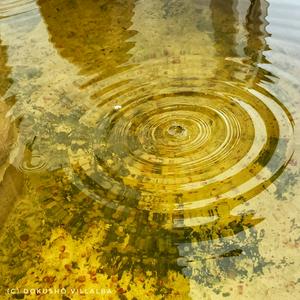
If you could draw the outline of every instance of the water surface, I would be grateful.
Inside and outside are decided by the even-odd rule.
[[[297,299],[300,293],[297,284],[299,280],[299,203],[299,110],[299,5],[296,1],[232,0],[152,0],[107,1],[97,0],[2,0],[0,6],[0,140],[0,202],[1,246],[0,250],[1,292],[6,299],[99,299],[94,290],[101,289],[104,299]],[[66,294],[51,292],[65,288]],[[26,294],[26,289],[34,289],[35,294]],[[18,289],[15,295],[11,289]]]

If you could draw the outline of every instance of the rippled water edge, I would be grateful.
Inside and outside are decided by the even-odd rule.
[[[39,232],[41,228],[43,228],[43,232],[40,237],[41,241],[45,241],[45,237],[49,237],[50,231],[53,228],[65,222],[66,224],[67,232],[71,232],[75,238],[80,234],[89,238],[89,234],[87,234],[90,223],[85,221],[85,217],[89,220],[92,219],[94,223],[105,218],[110,219],[113,214],[109,209],[104,209],[99,211],[99,204],[87,199],[85,195],[89,195],[91,199],[95,200],[97,198],[97,194],[89,194],[89,188],[85,189],[80,185],[85,175],[90,169],[90,162],[82,161],[80,156],[76,156],[76,147],[73,148],[70,154],[74,162],[75,168],[71,169],[71,176],[73,176],[73,170],[76,170],[75,175],[79,174],[80,176],[78,180],[77,188],[68,184],[68,176],[57,171],[54,172],[54,175],[49,176],[48,172],[46,172],[47,168],[51,168],[49,164],[50,157],[53,170],[59,168],[60,164],[64,163],[63,157],[66,157],[66,162],[69,159],[65,156],[66,142],[66,134],[61,134],[65,132],[68,133],[68,125],[72,124],[73,120],[78,118],[78,114],[83,116],[85,112],[84,108],[78,111],[73,107],[75,106],[70,99],[74,100],[78,91],[78,102],[80,102],[81,96],[80,89],[74,92],[73,80],[78,79],[74,74],[69,81],[70,86],[59,83],[60,81],[67,82],[67,78],[70,78],[70,70],[74,70],[73,68],[55,56],[54,52],[49,51],[49,46],[46,43],[46,48],[49,52],[47,54],[53,55],[51,64],[42,70],[51,71],[54,78],[53,69],[57,68],[54,74],[58,76],[58,79],[54,80],[53,84],[48,90],[43,88],[35,98],[35,99],[39,99],[41,94],[45,97],[39,102],[34,102],[35,109],[32,110],[32,104],[28,104],[27,111],[33,111],[33,118],[27,118],[22,124],[26,139],[27,149],[27,153],[24,157],[17,166],[21,166],[20,171],[26,174],[28,189],[30,198],[24,201],[23,202],[26,208],[22,208],[22,205],[18,205],[20,214],[20,221],[24,220],[24,211],[28,212],[29,215],[25,219],[30,220],[30,215],[35,217],[29,223],[35,227],[26,230],[29,232]],[[116,252],[113,251],[117,244],[119,249],[122,244],[125,250],[120,251],[125,253],[125,259],[126,261],[126,253],[136,253],[134,249],[127,250],[128,242],[128,232],[132,235],[132,230],[128,231],[128,221],[136,220],[134,216],[130,219],[125,219],[121,226],[113,226],[109,234],[110,238],[115,236],[114,244],[110,244],[111,240],[109,240],[108,244],[104,247],[105,255],[108,259],[111,259],[111,263],[120,267],[123,263],[126,270],[128,261],[123,262],[123,259],[115,261],[117,255],[120,255],[119,250]],[[207,262],[213,261],[212,258],[216,257],[216,245],[212,243],[213,254],[210,253],[210,246],[205,244],[201,247],[196,240],[192,247],[188,244],[187,246],[183,244],[179,250],[186,257],[191,256],[188,263],[193,266],[190,268],[186,267],[187,275],[189,275],[190,270],[196,270],[195,264],[199,261],[199,256],[202,260],[204,255],[209,257],[205,259],[204,266],[213,271],[220,270],[213,265],[208,265]],[[20,222],[20,229],[16,230],[17,226],[13,224],[12,230],[16,232],[16,238],[11,238],[13,248],[17,248],[16,254],[15,264],[19,265],[19,256],[24,257],[25,252],[28,258],[32,257],[32,249],[38,245],[36,240],[29,240],[27,236],[23,236],[18,230],[24,231],[24,227],[21,226],[22,222]],[[25,75],[31,78],[39,78],[39,69],[22,67],[14,74],[20,74],[21,79],[17,80],[18,84],[10,91],[17,91],[19,97],[25,99],[27,95],[25,95],[31,91],[20,89],[26,86],[26,80],[21,77]],[[45,145],[38,151],[39,155],[34,154],[32,158],[30,152],[32,146],[38,145],[39,148],[42,144],[40,140],[38,144],[31,133],[26,135],[26,130],[32,130],[32,120],[39,120],[35,126],[35,132],[50,133],[47,139],[50,137],[51,143]],[[227,263],[225,274],[223,280],[232,277],[234,278],[235,274],[231,274],[227,271],[233,268],[230,262],[235,261],[241,252],[237,251],[231,241],[230,242],[232,247],[226,247],[228,254],[220,252],[217,253],[222,259],[224,263]],[[248,231],[250,238],[249,243],[251,247],[251,237],[253,237],[253,241],[254,249],[250,247],[248,254],[246,254],[247,259],[252,257],[256,262],[257,260],[259,266],[268,265],[268,262],[260,259],[264,256],[260,254],[254,255],[258,252],[255,248],[258,243],[256,229],[253,231]],[[144,235],[149,236],[149,233],[152,233],[152,237],[157,241],[159,241],[154,251],[150,248],[150,253],[153,257],[153,252],[160,248],[159,254],[166,252],[166,248],[165,244],[167,244],[165,232],[164,231],[159,240],[155,233],[155,222],[154,227],[144,233],[139,232],[133,236]],[[74,114],[70,116],[70,119],[65,121],[67,126],[58,129],[60,130],[54,134],[51,125],[49,130],[48,124],[44,121],[49,119],[49,124],[53,123],[57,125],[61,124],[65,119],[60,116],[60,111],[65,108],[67,113],[71,110]],[[69,237],[67,233],[54,230],[53,234],[55,239],[58,233],[64,241],[66,238],[71,245],[69,249],[73,249],[80,246],[76,242],[70,241]],[[262,217],[270,220],[270,215],[274,214],[275,208],[266,206],[265,211],[261,212],[262,208],[254,206],[255,212],[260,211]],[[85,144],[89,145],[91,136],[93,137],[93,132],[87,136],[86,133],[86,129],[85,127],[76,140],[88,140]],[[203,278],[209,282],[204,282],[203,286],[209,287],[211,283],[209,279],[215,280],[218,277],[215,273],[210,276],[199,276],[200,283]],[[292,261],[281,260],[279,258],[275,264],[273,258],[270,261],[270,265],[274,265],[283,268]],[[20,101],[22,105],[13,107],[15,108],[15,116],[17,116],[24,113],[26,106],[25,102]],[[225,297],[227,294],[226,290],[216,288],[211,290],[216,295],[213,297],[217,297],[219,291],[220,297]],[[271,196],[268,196],[269,190],[258,201],[262,202],[266,197],[274,206],[273,197],[273,192],[271,189]],[[290,160],[289,168],[291,170],[291,176],[282,178],[297,178],[293,174],[297,168],[293,168],[294,160]],[[260,241],[259,245],[267,253],[268,244],[269,240],[265,237],[264,241]],[[102,186],[106,184],[98,181],[91,176],[90,177],[94,180],[85,182],[84,184],[89,186],[95,184],[94,181]],[[121,210],[115,216],[116,223],[120,222],[125,211]],[[282,187],[278,192],[277,198],[283,200],[288,194],[290,198],[290,192],[284,193],[285,196],[279,194],[283,191]],[[163,269],[162,272],[166,272],[168,264],[169,256],[164,260],[162,260]],[[290,225],[293,226],[292,212],[283,210],[290,219]],[[104,268],[106,273],[114,273],[117,271],[109,266]],[[282,209],[288,204],[275,203],[275,205],[282,213]],[[142,245],[143,241],[137,239],[135,248],[147,247]],[[18,214],[18,210],[11,217],[12,224],[17,223],[15,218]],[[237,237],[237,244],[240,245],[241,240],[245,240],[245,236],[242,235]],[[133,221],[134,225],[139,228],[143,228],[143,219],[140,223],[134,223],[137,221]],[[36,55],[41,59],[46,56],[41,55],[43,47],[36,51],[40,56]],[[31,58],[35,56],[36,53],[27,55],[28,62],[31,62]],[[59,146],[53,146],[51,138],[55,141],[59,140]],[[95,91],[101,90],[101,88],[96,86],[96,89],[92,88],[91,94],[93,95]],[[118,110],[119,101],[110,107]],[[78,169],[77,164],[87,166],[87,169]],[[54,250],[61,251],[56,247],[56,243],[52,243],[49,247],[54,247]],[[31,52],[36,45],[33,41],[29,48]],[[291,184],[289,180],[286,181],[282,180],[281,185]],[[292,248],[297,244],[293,242],[287,246]],[[44,112],[45,102],[50,103],[46,107],[46,113]],[[151,260],[144,263],[148,266],[152,264]],[[45,31],[40,29],[40,36],[45,34]],[[248,260],[248,265],[255,265],[250,258],[250,263]],[[91,244],[91,241],[87,239],[85,242],[87,245]],[[88,211],[89,215],[81,213],[83,210]],[[104,227],[103,224],[98,224],[98,229]],[[236,288],[236,293],[239,293],[242,288]],[[50,74],[44,80],[44,82],[48,82]],[[281,213],[278,213],[275,217],[280,219]],[[199,269],[203,271],[206,268],[201,265]],[[263,237],[264,233],[259,230],[259,235]],[[51,200],[53,196],[54,195],[56,200],[55,203]],[[182,265],[186,266],[187,262],[182,260]],[[10,249],[8,252],[8,257],[12,255]],[[195,247],[198,253],[194,253],[193,246]],[[151,245],[153,240],[149,239],[148,243]],[[20,274],[20,270],[16,269],[16,274]],[[64,269],[64,273],[69,274],[67,269]],[[38,223],[36,216],[39,216],[40,221]],[[61,67],[55,67],[58,62]],[[40,253],[40,249],[38,246],[37,253]],[[24,259],[25,264],[30,260]],[[53,87],[57,88],[53,94]],[[62,255],[63,259],[70,259]],[[117,165],[116,169],[122,171]],[[51,260],[50,264],[53,268],[53,263]],[[254,271],[258,273],[259,267]],[[85,158],[90,156],[83,155],[83,158]],[[42,265],[41,275],[44,270]],[[226,244],[226,240],[220,243]],[[67,245],[67,252],[73,251],[68,249]],[[78,277],[74,277],[74,281],[76,281]],[[45,128],[40,125],[46,124]],[[278,258],[283,256],[279,253]],[[225,296],[222,295],[221,291],[224,292]],[[71,105],[66,109],[67,104]],[[101,158],[102,152],[100,152],[100,160]],[[111,197],[115,197],[114,192]],[[74,194],[79,194],[75,198]],[[22,204],[22,199],[18,201]],[[80,245],[85,245],[83,241]],[[28,249],[26,251],[18,249]],[[106,253],[111,253],[111,257]],[[164,258],[162,254],[158,256]],[[24,265],[20,267],[24,270]],[[40,88],[37,84],[36,89]],[[250,269],[247,265],[246,270]],[[61,74],[65,72],[68,75]],[[87,147],[88,151],[90,148],[88,145]],[[135,199],[135,195],[133,195],[133,200]],[[230,289],[230,283],[227,287]],[[19,151],[23,152],[24,148]],[[135,205],[134,203],[130,203],[128,204]],[[174,291],[178,290],[177,286]],[[37,32],[32,36],[36,36]],[[187,83],[190,79],[186,79]],[[292,110],[290,106],[288,110]],[[71,210],[73,214],[69,214]],[[264,246],[260,245],[264,242]],[[221,268],[225,268],[220,264]],[[51,283],[51,275],[50,277],[50,285]],[[198,294],[202,294],[201,290]],[[29,239],[32,239],[31,234]],[[257,226],[254,228],[261,228]],[[83,86],[80,82],[79,85]],[[161,278],[162,274],[158,277]],[[98,117],[96,114],[96,120]],[[208,293],[210,290],[208,287]],[[74,203],[76,204],[74,208]],[[26,224],[24,225],[26,229]],[[124,228],[126,229],[124,233]],[[130,243],[132,243],[129,238]],[[220,248],[222,251],[222,246]]]

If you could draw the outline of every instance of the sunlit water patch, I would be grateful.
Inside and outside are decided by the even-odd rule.
[[[25,14],[29,12],[34,10],[36,8],[34,0],[3,0],[1,4],[0,12],[1,18],[9,18],[18,17],[18,15]]]

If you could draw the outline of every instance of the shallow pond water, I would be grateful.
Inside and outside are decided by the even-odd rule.
[[[299,250],[300,151],[299,132],[300,3],[295,0],[200,0],[127,0],[1,0],[0,5],[0,227],[0,299],[296,299],[300,297]]]

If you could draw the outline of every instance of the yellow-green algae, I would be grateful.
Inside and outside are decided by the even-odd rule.
[[[159,278],[150,272],[138,273],[124,272],[120,278],[116,275],[109,276],[100,270],[104,267],[101,262],[101,246],[105,232],[105,224],[100,223],[89,229],[85,238],[76,240],[62,228],[58,228],[52,231],[51,237],[41,249],[39,256],[39,262],[27,271],[25,276],[21,279],[17,281],[16,286],[21,290],[28,287],[35,288],[59,289],[66,286],[68,296],[71,294],[72,299],[82,299],[83,295],[72,295],[70,287],[74,290],[79,289],[84,295],[84,290],[87,290],[87,294],[84,299],[99,299],[99,295],[92,295],[92,291],[106,290],[105,298],[110,299],[119,299],[118,295],[124,295],[128,299],[139,299],[143,298],[152,299],[188,299],[189,287],[188,281],[183,276],[171,270],[165,278]],[[61,295],[48,294],[39,296],[35,295],[26,296],[25,299],[61,299]],[[127,247],[126,243],[122,246]]]

